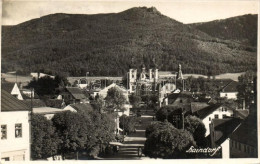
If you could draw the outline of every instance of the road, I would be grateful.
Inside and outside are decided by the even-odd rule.
[[[136,128],[136,133],[133,133],[125,137],[125,139],[122,146],[119,147],[119,149],[118,153],[115,153],[115,154],[105,158],[103,159],[108,160],[131,160],[144,159],[148,159],[150,158],[143,156],[145,155],[139,156],[138,155],[138,150],[139,148],[143,148],[145,141],[146,141],[145,132],[146,127],[148,126],[153,119],[152,120],[153,115],[153,111],[152,110],[148,110],[147,113],[145,110],[141,110],[142,115],[140,116],[142,117],[138,117],[141,121],[141,122]]]

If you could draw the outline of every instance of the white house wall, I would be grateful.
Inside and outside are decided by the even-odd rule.
[[[235,99],[236,101],[238,92],[220,92],[220,97],[226,97],[228,99]]]
[[[0,115],[1,125],[7,125],[7,139],[0,139],[0,153],[1,159],[5,158],[9,158],[11,160],[9,161],[18,160],[26,160],[26,161],[30,160],[30,156],[29,147],[30,147],[29,140],[29,122],[28,120],[29,116],[29,112],[27,111],[20,111],[16,112],[1,112]],[[19,124],[17,123],[22,124],[22,137],[20,138],[15,138],[15,124]]]

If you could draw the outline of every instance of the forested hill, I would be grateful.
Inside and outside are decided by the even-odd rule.
[[[232,40],[237,41],[241,43],[257,47],[257,25],[258,15],[246,14],[248,15],[239,16],[221,20],[217,20],[208,22],[198,23],[192,24],[190,25],[214,37],[216,37],[222,39]]]
[[[139,7],[134,8],[118,13],[90,15],[70,14],[57,14],[49,15],[13,26],[2,27],[2,72],[13,71],[17,70],[21,72],[38,71],[55,74],[60,73],[72,76],[78,76],[85,75],[87,71],[93,76],[120,76],[124,75],[130,66],[140,69],[141,65],[145,64],[146,68],[157,66],[160,71],[176,71],[179,63],[182,64],[183,73],[216,74],[230,72],[241,72],[251,69],[256,69],[256,48],[242,45],[231,41],[223,40],[212,37],[205,33],[163,15],[154,8]]]

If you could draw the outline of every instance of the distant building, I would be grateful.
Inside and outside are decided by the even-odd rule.
[[[62,98],[60,99],[63,99],[66,104],[83,103],[88,103],[89,101],[89,100],[86,94],[84,94],[82,90],[80,88],[76,87],[67,87],[59,94],[62,96],[58,96]]]
[[[222,88],[220,92],[220,97],[224,97],[228,99],[232,99],[236,100],[237,98],[238,91],[237,90],[238,82],[234,81],[232,81],[229,83],[224,87],[223,86],[223,90]]]
[[[129,92],[132,93],[145,94],[152,91],[153,89],[154,91],[156,87],[158,82],[158,69],[150,69],[148,70],[150,71],[146,72],[144,65],[141,72],[138,77],[137,70],[138,69],[131,69],[129,70],[127,79],[128,79]]]
[[[159,89],[159,100],[160,106],[162,105],[163,101],[164,98],[168,96],[167,95],[175,91],[176,89],[176,85],[172,83],[167,83],[162,86],[160,84]]]
[[[21,101],[12,96],[11,94],[4,90],[1,90],[1,105],[0,120],[1,128],[0,153],[1,161],[29,161],[30,159],[30,135],[29,126],[30,126],[29,122],[30,116],[29,114],[30,108],[25,104]]]
[[[48,120],[52,119],[55,114],[60,113],[66,111],[66,110],[61,109],[57,108],[47,107],[36,107],[34,108],[33,109],[33,113],[35,114],[39,114],[44,116],[48,119],[50,119]]]
[[[40,72],[36,73],[31,73],[30,75],[37,80],[40,78],[45,77],[46,77],[46,76],[51,78],[54,79],[55,77],[54,76],[42,73],[38,73]]]
[[[94,110],[92,106],[91,105],[91,104],[78,103],[76,104],[71,104],[65,107],[64,110],[66,111],[70,110],[69,111],[73,112],[77,112],[82,111],[80,112],[87,111],[92,111]]]
[[[5,90],[6,91],[17,98],[17,99],[22,100],[23,100],[23,97],[21,92],[17,84],[18,83],[14,83],[6,82],[5,83],[1,83],[1,89]]]

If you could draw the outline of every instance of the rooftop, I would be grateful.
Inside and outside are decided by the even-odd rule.
[[[1,111],[29,111],[30,109],[30,107],[23,102],[24,101],[19,100],[6,91],[2,89],[1,92]]]
[[[82,90],[76,87],[66,87],[67,91],[70,92],[72,96],[76,99],[86,99],[87,97],[83,94]]]
[[[65,111],[66,110],[56,108],[48,107],[36,107],[38,108],[33,108],[33,113],[40,114],[53,114]]]
[[[217,145],[221,145],[227,138],[229,138],[233,131],[240,125],[241,121],[240,119],[236,118],[225,118],[223,119],[213,119],[212,122],[215,134],[215,141],[214,141]]]
[[[227,86],[225,86],[222,90],[222,92],[237,92],[237,87],[239,83],[235,81],[230,82]]]
[[[5,82],[6,83],[1,83],[1,89],[2,89],[8,92],[8,93],[12,93],[11,92],[14,87],[15,83]]]

